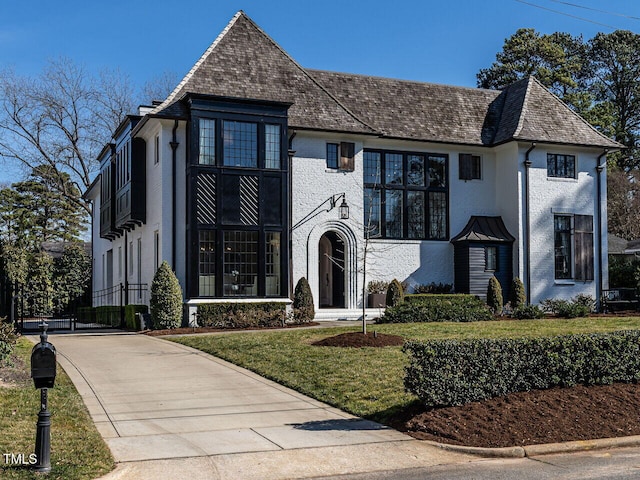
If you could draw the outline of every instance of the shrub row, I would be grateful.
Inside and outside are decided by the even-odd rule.
[[[17,340],[17,335],[14,328],[13,324],[9,322],[6,322],[4,318],[0,318],[0,366],[7,359],[12,352]]]
[[[227,328],[270,327],[283,326],[286,319],[286,314],[285,305],[282,303],[271,302],[261,303],[215,303],[198,305],[197,312],[198,324],[204,327]]]
[[[98,324],[112,327],[121,325],[121,307],[117,306],[99,306],[97,307],[80,307],[77,311],[77,317],[79,322],[84,323],[98,323]]]
[[[459,341],[449,340],[422,342],[408,341],[402,349],[410,355],[410,365],[406,368],[405,389],[418,396],[427,407],[457,405],[521,391],[550,388],[556,386],[607,384],[614,382],[637,382],[640,378],[640,331],[621,331],[612,333],[572,335],[551,337],[508,339],[479,339]]]
[[[456,322],[466,322],[490,320],[494,318],[491,312],[482,301],[471,295],[406,295],[405,302],[392,307],[388,307],[383,315],[377,322],[382,323],[441,322],[447,321]]]
[[[139,313],[144,314],[148,314],[148,307],[145,305],[141,305],[132,304],[124,306],[125,316],[125,328],[132,330],[138,331],[142,329],[140,318],[137,314]]]

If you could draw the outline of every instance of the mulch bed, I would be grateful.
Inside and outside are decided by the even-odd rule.
[[[465,405],[427,410],[419,404],[407,409],[388,422],[391,426],[416,438],[450,444],[483,447],[506,447],[636,435],[640,435],[640,384],[613,384],[601,386],[579,386],[518,393]]]
[[[460,406],[428,409],[417,403],[386,419],[385,423],[418,439],[435,441],[441,443],[481,447],[506,447],[636,435],[640,435],[640,384],[614,384],[601,386],[579,386],[518,393]],[[378,334],[347,333],[326,338],[312,344],[318,346],[351,347],[379,347],[404,344],[401,336]]]

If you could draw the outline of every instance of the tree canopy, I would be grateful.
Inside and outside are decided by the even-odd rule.
[[[567,33],[541,34],[532,29],[521,29],[506,39],[501,52],[496,53],[496,61],[488,69],[483,69],[477,74],[478,86],[484,88],[500,89],[522,78],[533,75],[572,108],[603,133],[626,146],[626,151],[610,156],[616,165],[627,172],[640,167],[638,152],[640,133],[640,35],[620,29],[609,34],[600,33],[586,42],[580,36],[574,37]]]

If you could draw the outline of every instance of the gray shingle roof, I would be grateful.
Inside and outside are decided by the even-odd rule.
[[[521,80],[501,91],[466,88],[367,76],[305,69],[300,66],[250,19],[240,10],[170,96],[151,113],[160,116],[183,116],[187,113],[180,100],[189,93],[285,102],[292,104],[289,110],[289,127],[295,128],[371,134],[387,137],[435,142],[488,146],[516,140],[617,148],[622,146],[602,135],[577,115],[533,78]]]
[[[374,133],[372,129],[349,112],[250,19],[243,12],[239,12],[192,69],[172,94],[151,113],[162,115],[183,114],[182,108],[175,103],[188,93],[192,93],[293,103],[289,110],[289,124],[294,127],[360,133]]]

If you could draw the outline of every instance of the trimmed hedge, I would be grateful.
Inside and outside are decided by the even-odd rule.
[[[128,329],[137,331],[142,330],[142,326],[139,318],[138,313],[147,314],[148,312],[148,307],[144,305],[129,304],[124,307],[125,315],[125,327]]]
[[[284,303],[268,302],[264,303],[257,302],[253,303],[222,303],[202,304],[197,306],[197,317],[199,325],[205,327],[227,328],[232,329],[237,328],[260,327],[272,327],[283,326],[286,316],[286,308]]]
[[[443,302],[447,302],[459,305],[485,305],[479,298],[474,295],[468,294],[407,294],[404,298],[405,302],[420,304],[431,304]]]
[[[421,294],[419,295],[405,295],[405,302],[393,307],[388,307],[377,323],[401,323],[424,322],[467,322],[493,320],[493,315],[483,302],[474,296],[470,295],[439,295]]]
[[[121,326],[121,306],[99,306],[97,307],[80,307],[77,311],[77,318],[80,323],[96,323],[107,326],[113,327],[117,327]],[[125,318],[125,328],[133,330],[141,330],[141,326],[136,313],[148,313],[148,307],[145,305],[139,305],[132,304],[124,306]]]
[[[424,342],[408,341],[402,349],[410,355],[410,365],[406,368],[405,389],[418,396],[426,407],[458,405],[517,392],[561,386],[608,384],[615,382],[637,382],[640,378],[640,330],[598,334],[588,334],[533,338],[503,339],[445,340]]]

